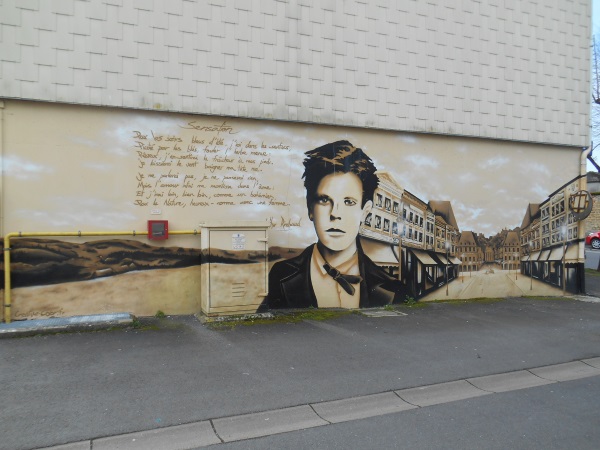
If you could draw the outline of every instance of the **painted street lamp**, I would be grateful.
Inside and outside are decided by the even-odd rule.
[[[530,275],[530,290],[532,290],[533,270],[533,268],[531,260],[531,254],[534,243],[531,241],[529,241],[527,246],[525,247],[528,255],[528,260]]]
[[[562,258],[562,292],[565,296],[566,288],[566,263],[565,265],[566,257],[566,248],[567,232],[567,228],[566,224],[562,224],[560,228],[560,232],[562,240],[563,253]]]
[[[445,241],[446,259],[446,267],[445,265],[446,270],[445,272],[446,278],[446,296],[450,295],[449,294],[448,287],[449,280],[448,275],[448,269],[449,259],[448,261],[450,248],[451,245],[449,241]]]
[[[464,267],[465,257],[465,253],[462,253],[461,256],[461,261],[462,271],[461,269],[462,274],[461,279],[461,283],[464,283]]]
[[[399,258],[398,267],[398,280],[402,282],[402,272],[403,252],[402,248],[403,244],[405,222],[404,215],[404,202],[400,200],[399,209],[397,215],[397,220],[399,228],[398,233],[399,233],[398,250],[398,260]]]
[[[518,272],[518,262],[520,254],[516,252],[512,254],[515,260],[515,280],[517,280]]]

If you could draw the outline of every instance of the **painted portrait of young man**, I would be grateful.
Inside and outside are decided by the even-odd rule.
[[[368,216],[373,205],[373,196],[379,182],[373,162],[364,152],[347,141],[339,141],[327,144],[305,153],[303,178],[306,191],[306,201],[309,219],[313,224],[318,242],[307,247],[299,256],[275,263],[269,274],[269,294],[267,302],[269,308],[358,308],[382,306],[403,299],[401,282],[391,277],[363,252],[358,235],[361,224]]]

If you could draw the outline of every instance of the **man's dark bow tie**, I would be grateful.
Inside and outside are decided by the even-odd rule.
[[[360,276],[350,275],[346,275],[342,274],[339,270],[333,267],[326,262],[323,267],[329,276],[330,276],[350,295],[354,295],[355,291],[355,287],[351,285],[353,284],[361,283],[362,279]]]

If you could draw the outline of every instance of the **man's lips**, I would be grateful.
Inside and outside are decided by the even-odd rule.
[[[345,235],[345,231],[335,228],[332,228],[325,230],[329,233],[344,233]]]

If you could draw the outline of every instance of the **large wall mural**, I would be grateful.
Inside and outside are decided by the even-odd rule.
[[[370,307],[413,299],[463,298],[523,295],[558,295],[582,290],[582,231],[568,201],[586,186],[580,175],[579,149],[478,139],[203,116],[52,105],[8,101],[5,110],[3,232],[52,232],[82,230],[144,230],[148,219],[168,220],[171,229],[195,229],[212,222],[256,221],[268,225],[268,297],[247,299],[245,308]],[[172,314],[198,312],[200,266],[205,263],[236,267],[237,272],[260,261],[243,249],[223,248],[207,253],[196,236],[176,236],[164,241],[149,241],[145,238],[84,240],[80,238],[50,239],[13,239],[14,317],[23,318],[116,310],[152,315],[158,309]]]

